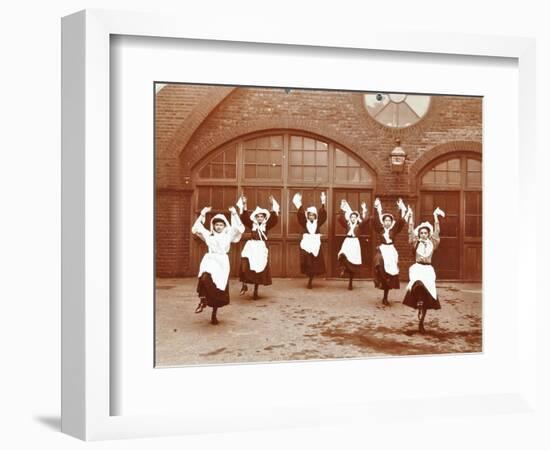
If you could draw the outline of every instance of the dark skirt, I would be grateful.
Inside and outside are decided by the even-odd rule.
[[[256,284],[261,285],[271,285],[272,281],[269,260],[269,258],[266,266],[262,272],[255,272],[250,269],[249,259],[242,257],[241,262],[239,276],[239,280],[244,283]]]
[[[316,256],[300,248],[300,267],[301,273],[309,276],[313,275],[317,275],[324,274],[326,270],[325,265],[324,256],[323,258],[322,248],[320,248],[317,256]]]
[[[361,269],[361,265],[354,264],[350,262],[344,254],[341,254],[338,259],[338,261],[340,268],[344,275],[353,276],[354,276],[359,273]]]
[[[197,291],[200,298],[205,298],[208,306],[213,307],[222,307],[230,303],[229,288],[229,282],[228,282],[224,291],[217,288],[212,279],[210,273],[204,272],[198,280]]]
[[[441,309],[440,303],[438,299],[434,299],[433,297],[425,287],[422,281],[416,281],[410,290],[407,290],[403,303],[404,304],[412,308],[417,309],[423,308],[424,309]]]
[[[376,288],[383,290],[399,289],[400,287],[399,275],[391,275],[386,272],[384,266],[384,262],[382,254],[378,248],[373,259],[374,280],[374,284]]]

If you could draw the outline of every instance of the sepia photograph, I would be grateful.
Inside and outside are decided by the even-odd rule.
[[[273,362],[474,353],[482,353],[482,197],[482,97],[417,93],[236,86],[157,82],[154,87],[155,173],[155,367]]]

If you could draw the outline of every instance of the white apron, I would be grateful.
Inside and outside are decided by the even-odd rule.
[[[398,264],[398,254],[393,244],[388,245],[386,244],[380,244],[379,248],[383,258],[384,264],[384,269],[387,274],[392,275],[396,275],[399,273]]]
[[[437,299],[436,282],[436,276],[435,271],[432,265],[427,265],[416,263],[410,267],[409,272],[409,278],[410,280],[407,286],[407,290],[411,291],[413,284],[417,281],[421,281],[430,294],[435,299]]]
[[[362,265],[361,248],[359,238],[351,237],[346,237],[343,242],[340,250],[338,254],[338,258],[342,254],[346,256],[347,260],[351,263],[357,265]]]
[[[260,240],[255,240],[251,239],[246,242],[241,254],[242,258],[248,258],[249,264],[251,270],[258,273],[263,271],[267,265],[268,259],[268,249],[264,241]]]
[[[302,239],[300,243],[300,248],[316,257],[319,255],[321,244],[321,234],[316,234],[304,233]]]
[[[200,265],[198,277],[200,278],[203,273],[209,273],[211,276],[213,281],[217,288],[223,291],[226,289],[227,284],[230,272],[230,266],[228,254],[210,253],[206,253],[202,259]]]

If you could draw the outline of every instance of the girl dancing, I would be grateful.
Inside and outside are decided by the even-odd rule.
[[[231,225],[223,214],[215,214],[210,221],[210,230],[205,229],[206,214],[213,209],[209,206],[202,209],[200,215],[195,222],[191,231],[207,244],[208,251],[201,260],[198,278],[197,292],[200,300],[195,312],[200,314],[207,306],[212,307],[211,323],[215,325],[219,323],[217,319],[217,309],[230,303],[228,282],[230,270],[228,254],[232,242],[238,242],[244,231],[244,227],[234,207],[229,208],[231,215]]]
[[[293,197],[293,203],[298,210],[297,217],[298,221],[304,232],[300,245],[300,265],[301,273],[306,275],[308,279],[307,289],[312,289],[313,276],[325,273],[325,263],[321,248],[321,238],[320,229],[327,219],[327,213],[325,208],[326,200],[326,195],[323,191],[321,194],[321,207],[318,213],[316,206],[309,206],[305,211],[302,202],[302,194],[296,193]]]
[[[348,275],[348,289],[353,290],[353,279],[360,269],[362,263],[361,248],[359,237],[361,233],[365,230],[368,223],[367,218],[367,206],[365,202],[361,203],[362,214],[360,218],[359,211],[352,210],[346,199],[342,199],[340,208],[342,212],[338,217],[340,224],[347,229],[347,233],[345,237],[338,255],[338,259],[341,270],[341,276]]]
[[[399,289],[400,285],[399,279],[398,254],[393,242],[396,236],[402,229],[405,223],[404,216],[408,211],[401,198],[396,202],[401,214],[397,221],[391,213],[382,213],[382,206],[379,198],[375,198],[374,207],[377,211],[379,220],[373,219],[375,232],[380,236],[380,243],[375,254],[373,263],[374,271],[374,283],[376,288],[383,290],[384,293],[382,301],[384,305],[389,306],[388,297],[389,290],[394,289]]]
[[[437,207],[433,214],[434,220],[434,227],[428,222],[421,223],[418,227],[414,228],[414,223],[412,211],[409,207],[408,213],[409,217],[408,227],[409,233],[409,243],[413,246],[415,255],[415,263],[409,269],[409,281],[405,297],[403,303],[408,306],[418,310],[419,326],[419,332],[424,333],[424,321],[428,309],[441,309],[436,290],[436,275],[433,267],[431,261],[433,254],[440,242],[440,228],[438,216],[446,217],[444,212]]]
[[[271,205],[271,211],[258,207],[250,214],[247,208],[247,197],[241,196],[237,203],[240,210],[240,216],[243,224],[251,230],[251,237],[246,243],[241,254],[241,261],[240,274],[239,278],[242,283],[240,294],[242,295],[248,291],[247,283],[254,284],[253,300],[258,300],[258,285],[271,285],[272,283],[269,261],[269,252],[266,243],[268,239],[268,231],[277,225],[280,207],[276,200],[271,195],[269,198]]]

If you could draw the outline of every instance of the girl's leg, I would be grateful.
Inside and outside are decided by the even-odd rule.
[[[353,288],[353,275],[351,272],[349,275],[348,288],[348,290],[352,290]]]
[[[312,273],[310,276],[309,274],[309,279],[307,287],[308,289],[312,289],[312,284],[314,275],[313,277]]]
[[[195,313],[199,313],[203,311],[206,307],[207,305],[206,301],[206,297],[200,297],[200,301],[195,310]]]
[[[254,284],[254,286],[253,299],[256,300],[259,298],[258,293],[258,284]]]
[[[244,295],[248,290],[247,284],[244,282],[243,282],[241,287],[240,294],[240,295]]]
[[[388,295],[389,289],[385,288],[384,290],[384,294],[382,302],[384,305],[389,306],[388,297]]]
[[[212,310],[211,320],[211,324],[216,325],[219,323],[217,319],[217,307],[213,307]]]
[[[425,331],[424,324],[425,316],[426,318],[427,309],[422,305],[423,306],[419,306],[419,331],[420,333],[424,333]]]

